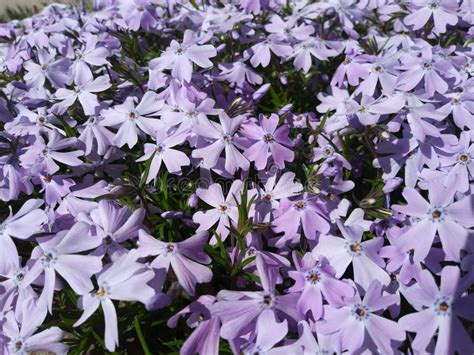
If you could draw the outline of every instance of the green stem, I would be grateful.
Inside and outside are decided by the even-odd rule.
[[[152,354],[149,349],[144,336],[137,316],[136,316],[134,320],[135,329],[141,345],[145,355],[152,355]]]

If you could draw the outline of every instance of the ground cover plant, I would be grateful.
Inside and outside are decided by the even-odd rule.
[[[399,353],[472,354],[474,231],[474,2],[465,0],[361,1],[332,0],[95,0],[93,4],[49,5],[38,14],[0,25],[0,354],[27,354],[42,350],[60,354],[230,354]]]

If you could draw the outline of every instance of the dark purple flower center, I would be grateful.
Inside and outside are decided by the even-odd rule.
[[[184,49],[181,47],[179,47],[175,49],[175,54],[178,55],[182,55],[184,53]]]
[[[19,350],[18,351],[22,349],[23,345],[22,341],[17,341],[15,344],[15,350]]]
[[[358,316],[363,317],[366,315],[366,311],[362,308],[357,308],[355,312]]]
[[[49,65],[47,64],[43,64],[41,67],[42,70],[44,71],[48,70]]]
[[[379,65],[378,65],[373,69],[377,72],[380,72],[382,69],[383,68]]]
[[[270,306],[274,304],[274,301],[272,296],[270,295],[265,295],[263,299],[263,303],[268,306]]]
[[[53,180],[52,179],[51,175],[47,175],[43,176],[43,180],[47,183],[49,183]]]
[[[107,235],[104,239],[105,244],[107,245],[111,245],[113,242],[113,238],[109,235]]]
[[[439,310],[443,312],[447,312],[449,310],[449,306],[447,302],[441,302],[439,305]]]
[[[166,247],[166,252],[169,253],[173,253],[175,248],[176,247],[172,244],[168,244]]]
[[[272,134],[265,134],[264,137],[264,141],[268,143],[273,142],[274,138]]]

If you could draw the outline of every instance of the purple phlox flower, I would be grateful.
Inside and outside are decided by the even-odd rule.
[[[455,0],[415,0],[410,3],[415,11],[404,18],[404,23],[409,26],[413,26],[413,30],[417,30],[423,27],[429,20],[432,15],[434,22],[434,29],[438,34],[446,32],[447,25],[455,26],[458,21],[458,17],[456,13],[458,9],[458,2]]]
[[[420,106],[408,106],[399,113],[390,123],[388,127],[391,131],[397,131],[396,125],[404,121],[407,122],[411,130],[412,135],[421,142],[425,142],[427,136],[434,137],[441,137],[441,131],[445,128],[439,128],[437,127],[426,119],[429,119],[440,122],[444,119],[444,115],[436,110],[432,104],[425,104]]]
[[[413,279],[415,278],[419,271],[421,271],[421,264],[413,261],[413,253],[405,252],[400,251],[396,244],[400,237],[404,233],[404,229],[394,226],[387,230],[386,235],[391,245],[384,246],[380,249],[379,254],[382,258],[388,258],[386,269],[389,273],[398,274],[397,278],[402,283],[406,285]]]
[[[194,328],[193,332],[191,334],[182,345],[180,351],[184,355],[192,355],[199,353],[213,355],[217,355],[219,351],[219,332],[221,324],[219,318],[215,316],[211,316],[209,308],[216,300],[214,296],[205,295],[200,297],[170,318],[167,323],[168,327],[175,328],[180,317],[190,313],[190,315],[186,322],[189,327]]]
[[[0,348],[2,352],[6,350],[5,354],[18,355],[24,355],[41,351],[46,351],[54,353],[58,355],[67,355],[69,346],[61,342],[64,336],[64,332],[59,327],[50,327],[37,333],[38,328],[44,322],[45,314],[35,306],[33,300],[25,300],[22,306],[22,311],[18,313],[12,311],[7,313],[5,317],[5,321],[2,325],[2,331],[0,335],[0,343],[5,341],[5,349],[1,343]]]
[[[265,25],[265,30],[268,32],[277,36],[281,39],[285,41],[291,40],[295,39],[299,41],[303,41],[313,34],[315,30],[313,26],[303,24],[297,27],[296,18],[289,18],[286,22],[278,15],[273,15],[269,23]]]
[[[271,35],[266,38],[262,38],[259,42],[251,47],[251,53],[253,54],[250,59],[250,62],[254,68],[258,67],[260,65],[265,68],[270,64],[271,57],[271,53],[273,53],[277,56],[285,58],[291,55],[294,49],[289,45],[285,44],[278,40],[277,36]]]
[[[317,111],[321,113],[326,113],[335,109],[336,113],[344,114],[348,111],[346,105],[350,97],[349,92],[345,89],[341,89],[336,86],[331,86],[331,94],[322,93],[322,92],[318,93],[317,98],[321,103],[316,107]]]
[[[88,76],[92,76],[92,72],[89,66],[101,66],[108,65],[107,57],[110,55],[110,51],[105,47],[98,45],[99,39],[96,35],[86,34],[85,38],[83,38],[83,42],[80,48],[76,48],[74,51],[75,60],[73,62],[71,67],[76,83],[79,79],[79,76],[84,74],[89,73]]]
[[[20,288],[20,286],[24,279],[25,274],[29,271],[27,267],[22,267],[20,263],[20,258],[16,250],[9,250],[10,254],[9,260],[3,258],[0,264],[0,287],[2,287],[2,294],[0,298],[0,311],[2,308],[2,304],[5,305],[5,301],[9,299],[13,301],[13,307],[16,313],[20,312],[24,304],[32,300],[37,301],[37,295],[32,287]],[[4,307],[3,310],[8,309]]]
[[[431,248],[436,235],[438,234],[444,251],[448,260],[460,261],[460,251],[467,245],[469,230],[468,228],[474,226],[474,195],[465,196],[454,203],[455,185],[444,187],[441,181],[435,180],[429,184],[429,202],[424,199],[417,190],[406,186],[402,194],[408,205],[395,205],[391,207],[396,211],[403,213],[411,218],[412,225],[410,229],[403,234],[398,240],[397,245],[403,253],[411,250],[415,251],[413,257],[416,262],[422,262],[428,254]]]
[[[118,328],[117,323],[117,314],[112,300],[127,301],[131,302],[136,301],[146,304],[154,295],[154,290],[146,284],[154,277],[154,273],[141,263],[137,262],[138,254],[136,250],[132,250],[127,254],[122,256],[113,263],[106,266],[104,271],[97,277],[98,289],[94,292],[85,294],[79,299],[79,304],[84,311],[81,317],[73,326],[78,326],[82,324],[101,306],[104,314],[105,322],[105,342],[106,348],[110,351],[114,351],[119,342]]]
[[[378,280],[381,284],[386,285],[390,282],[389,274],[382,268],[386,265],[378,253],[383,244],[383,238],[375,238],[362,242],[363,228],[358,225],[344,225],[341,220],[337,220],[337,225],[343,237],[344,238],[337,237],[330,235],[320,235],[318,244],[312,251],[313,257],[317,258],[322,254],[328,259],[330,264],[336,271],[335,277],[340,278],[344,273],[351,262],[352,264],[355,283],[366,290],[372,280]]]
[[[162,128],[157,130],[156,131],[156,143],[146,143],[144,147],[144,155],[135,161],[140,162],[146,161],[152,158],[146,181],[148,183],[156,179],[163,161],[169,173],[177,174],[181,174],[181,167],[191,164],[187,155],[183,152],[176,149],[171,149],[176,146],[183,143],[187,136],[187,133],[168,133],[166,129]]]
[[[293,64],[297,70],[302,70],[305,74],[310,70],[312,63],[312,56],[322,61],[327,59],[338,55],[339,51],[331,48],[327,41],[325,41],[318,36],[316,37],[309,37],[300,43],[295,46],[293,53],[290,57],[294,58]]]
[[[56,203],[61,201],[63,197],[67,196],[70,192],[71,187],[76,184],[73,179],[60,175],[44,173],[33,175],[32,180],[36,185],[41,185],[41,188],[39,192],[44,194],[44,199],[47,205],[55,207]]]
[[[127,252],[127,250],[121,243],[138,237],[138,233],[139,229],[143,228],[142,222],[146,212],[140,208],[132,212],[128,207],[120,207],[112,201],[103,199],[99,201],[98,208],[90,212],[90,218],[83,214],[78,215],[78,220],[88,223],[94,231],[94,235],[101,239],[102,243],[90,255],[103,257],[107,253],[113,262]]]
[[[474,299],[472,294],[464,296],[464,292],[469,286],[469,276],[462,280],[458,266],[445,266],[441,273],[441,283],[439,289],[431,273],[425,269],[419,274],[418,283],[406,291],[412,293],[412,297],[418,300],[422,305],[416,308],[418,312],[406,315],[399,320],[400,326],[407,331],[417,334],[411,345],[415,352],[425,353],[435,333],[438,329],[436,345],[433,353],[440,354],[448,354],[457,352],[461,354],[471,353],[474,346],[467,331],[459,318],[463,318],[474,322]]]
[[[35,172],[45,171],[50,174],[53,174],[59,171],[60,167],[57,162],[64,164],[69,167],[81,165],[83,162],[77,158],[83,155],[83,150],[61,151],[68,148],[75,148],[77,141],[75,137],[62,139],[61,135],[55,130],[48,132],[48,143],[46,143],[42,137],[38,136],[37,137],[35,142],[20,158],[22,165],[30,169]]]
[[[218,301],[211,306],[211,315],[219,317],[222,323],[220,335],[225,339],[231,340],[241,335],[249,333],[253,330],[257,335],[260,333],[267,334],[266,330],[284,326],[286,329],[280,329],[279,333],[284,333],[288,332],[287,319],[299,320],[302,316],[295,308],[298,295],[294,294],[278,295],[275,292],[275,286],[276,272],[275,268],[269,268],[261,255],[257,255],[256,259],[262,287],[264,290],[251,292],[247,291],[228,291],[224,290],[220,291],[217,297]],[[278,322],[280,314],[284,315],[285,319],[282,324]],[[259,320],[262,316],[268,323],[262,324]]]
[[[78,100],[83,108],[84,114],[88,115],[92,115],[96,112],[96,108],[100,106],[96,93],[102,92],[110,88],[111,84],[107,76],[100,76],[94,79],[90,71],[83,71],[77,75],[74,81],[74,89],[59,88],[55,94],[55,98],[61,101],[52,106],[52,110],[56,113],[61,115]],[[81,67],[80,70],[84,70]]]
[[[278,347],[276,347],[266,352],[267,354],[272,355],[302,354],[318,353],[323,350],[318,345],[312,331],[310,326],[307,321],[303,320],[298,323],[298,330],[299,336],[297,340],[291,340],[285,341],[285,345]]]
[[[357,352],[367,348],[372,352],[380,352],[384,354],[394,354],[397,347],[392,344],[401,342],[405,340],[406,334],[397,323],[375,313],[386,308],[396,302],[396,296],[388,294],[382,294],[382,286],[377,280],[373,280],[368,288],[362,301],[358,293],[352,299],[346,299],[346,305],[338,309],[329,306],[325,306],[325,322],[320,322],[317,329],[324,334],[329,334],[338,332],[342,344],[342,348],[347,350],[351,353]]]
[[[370,64],[367,63],[370,61],[370,56],[364,55],[358,55],[355,51],[351,51],[346,54],[345,59],[339,66],[336,70],[331,82],[331,86],[337,86],[341,87],[344,83],[346,75],[349,85],[354,86],[358,86],[360,79],[366,79],[369,74]]]
[[[193,71],[193,63],[200,67],[205,68],[212,67],[213,63],[208,59],[217,56],[217,50],[211,44],[201,45],[200,42],[204,39],[197,37],[196,33],[189,29],[184,32],[183,42],[181,44],[175,40],[172,40],[170,45],[166,50],[159,58],[152,60],[150,64],[154,64],[163,69],[171,69],[171,75],[178,80],[183,81],[190,82]]]
[[[323,315],[323,297],[332,306],[336,308],[342,307],[344,304],[343,297],[349,298],[354,296],[354,288],[348,283],[338,279],[335,276],[335,271],[329,264],[327,259],[321,256],[315,260],[310,253],[306,253],[301,260],[295,252],[293,252],[293,257],[296,268],[296,271],[289,271],[288,275],[296,282],[287,292],[301,292],[296,307],[303,315],[310,311],[314,320],[319,320]]]
[[[238,61],[231,63],[225,63],[219,64],[220,73],[218,78],[222,80],[226,80],[232,83],[235,83],[239,88],[243,87],[245,83],[253,85],[261,85],[264,79],[243,62]]]
[[[162,269],[169,270],[170,266],[173,270],[180,284],[188,294],[194,295],[195,291],[195,287],[197,283],[206,283],[211,281],[212,277],[212,271],[206,266],[201,264],[209,264],[211,261],[210,257],[204,252],[204,246],[208,240],[208,231],[200,232],[181,242],[164,242],[154,238],[143,230],[139,230],[139,246],[138,251],[139,255],[143,257],[152,255],[156,257],[150,265],[156,269]]]
[[[19,103],[16,107],[19,111],[18,115],[14,119],[13,121],[5,124],[5,129],[10,133],[16,136],[33,135],[40,135],[40,133],[47,133],[51,130],[57,130],[63,135],[63,131],[58,128],[53,124],[58,122],[52,113],[50,113],[48,109],[44,107],[39,108],[33,111],[28,109],[27,107]]]
[[[356,94],[362,93],[369,96],[373,96],[377,87],[377,84],[380,83],[381,88],[384,93],[389,94],[393,93],[395,89],[397,81],[398,73],[395,67],[396,62],[393,57],[397,49],[394,48],[382,54],[384,55],[376,57],[374,62],[369,70],[369,74],[367,78],[362,81],[355,91]]]
[[[244,155],[251,161],[255,161],[255,167],[259,170],[263,170],[267,165],[270,155],[273,161],[279,169],[285,168],[285,162],[292,162],[294,159],[294,152],[286,146],[292,147],[293,143],[289,138],[289,128],[286,123],[278,127],[279,119],[278,115],[272,113],[267,119],[262,113],[259,117],[259,122],[258,126],[254,121],[249,121],[242,126],[241,131],[242,135],[254,142],[250,147],[245,150]]]
[[[152,117],[159,115],[164,105],[164,101],[158,100],[156,92],[149,91],[148,90],[137,105],[135,105],[136,98],[128,97],[123,104],[117,105],[106,110],[101,111],[101,116],[105,118],[99,123],[103,126],[119,128],[112,142],[119,147],[121,147],[126,144],[132,149],[138,141],[138,135],[142,136],[144,132],[149,135],[154,136],[157,129],[161,128],[163,123],[160,120]]]
[[[224,240],[226,239],[229,234],[229,229],[231,221],[237,223],[238,219],[238,210],[237,205],[240,200],[240,196],[243,186],[242,180],[235,180],[232,184],[226,198],[224,196],[221,185],[217,183],[211,184],[207,189],[199,188],[196,191],[197,196],[207,204],[215,208],[209,210],[196,212],[193,216],[193,221],[199,224],[198,232],[209,230],[216,222],[219,222],[215,232]],[[211,239],[211,244],[215,244],[217,241],[214,235]]]
[[[70,76],[68,75],[69,61],[67,58],[63,58],[55,59],[55,52],[51,53],[44,49],[42,49],[37,51],[38,57],[38,63],[31,61],[27,61],[23,64],[27,72],[24,77],[25,81],[30,85],[36,88],[44,87],[46,77],[52,85],[57,88],[61,88],[72,81]]]
[[[351,164],[347,161],[345,157],[338,152],[338,146],[319,135],[318,140],[319,147],[313,148],[313,152],[312,161],[317,162],[323,159],[322,166],[317,170],[322,173],[334,165],[338,166],[343,167],[349,170],[351,169]]]
[[[283,239],[294,242],[299,228],[301,227],[306,238],[312,240],[316,239],[318,233],[329,233],[330,225],[327,220],[327,212],[324,205],[317,198],[306,193],[302,195],[291,199],[284,199],[280,202],[279,211],[279,215],[273,220],[273,231],[277,233],[284,233]]]
[[[397,95],[385,97],[382,96],[377,99],[375,99],[370,96],[362,95],[359,103],[354,100],[349,100],[347,103],[347,114],[355,114],[361,123],[366,126],[376,124],[379,120],[380,116],[388,114],[397,113],[405,106],[405,101],[401,96]]]
[[[213,142],[202,148],[195,149],[192,153],[193,158],[203,158],[203,166],[206,168],[213,168],[216,164],[221,153],[225,150],[225,168],[230,174],[234,174],[239,169],[248,170],[250,163],[238,149],[240,145],[236,134],[241,124],[244,120],[246,116],[238,116],[231,119],[226,113],[222,112],[219,115],[220,124],[214,123],[206,127],[196,126],[196,132],[203,137],[210,138]]]
[[[244,355],[250,355],[258,353],[266,353],[270,350],[285,337],[288,331],[288,326],[286,318],[282,322],[278,322],[276,314],[271,311],[263,311],[258,318],[256,324],[256,333],[253,342],[250,342],[243,350]]]
[[[20,209],[14,214],[13,213],[10,206],[10,213],[8,217],[0,223],[0,269],[3,270],[10,269],[9,265],[18,265],[18,251],[12,238],[16,238],[24,240],[42,231],[41,226],[48,221],[46,213],[38,208],[43,204],[43,200],[37,199],[31,199],[26,201]]]
[[[446,104],[439,108],[438,107],[438,111],[443,113],[447,116],[452,113],[453,120],[457,127],[461,129],[467,128],[474,129],[474,93],[464,92],[462,93],[458,93],[444,94],[445,98],[450,100]]]
[[[420,57],[411,55],[402,57],[402,64],[398,69],[406,70],[398,77],[397,88],[401,90],[408,91],[414,89],[423,79],[425,92],[431,97],[437,92],[443,95],[448,89],[448,85],[444,79],[438,74],[442,73],[445,77],[448,74],[445,70],[444,66],[433,60],[433,55],[431,47],[424,47],[421,51],[422,55]]]
[[[454,147],[452,152],[453,154],[449,156],[441,156],[440,158],[442,170],[446,171],[446,175],[444,185],[449,186],[455,185],[457,190],[462,193],[467,193],[470,189],[470,180],[474,175],[474,144],[470,144],[470,140],[469,133],[465,132],[462,132],[459,140],[459,144]]]
[[[128,5],[125,10],[125,16],[124,18],[129,30],[138,31],[140,27],[145,30],[148,31],[152,30],[157,24],[156,15],[157,17],[156,9],[153,4],[151,0],[135,0],[126,3],[124,3]]]
[[[215,108],[215,101],[207,97],[198,104],[189,100],[185,95],[185,91],[176,89],[176,85],[172,84],[171,87],[171,91],[175,104],[175,110],[165,112],[160,119],[167,125],[172,126],[179,125],[179,129],[183,131],[194,130],[194,127],[201,125],[205,127],[209,127],[210,123],[207,115],[218,115],[221,110]]]
[[[256,219],[261,222],[269,222],[271,218],[271,212],[279,207],[279,201],[284,198],[290,198],[297,195],[303,191],[303,186],[300,182],[295,182],[295,174],[292,172],[286,172],[279,177],[276,174],[268,178],[263,187],[258,189],[259,193],[256,203],[255,210]]]
[[[83,143],[85,156],[90,154],[90,153],[94,152],[102,156],[106,154],[109,148],[112,144],[114,138],[114,134],[101,124],[101,120],[105,119],[100,116],[93,115],[81,126],[79,128],[80,134],[78,140]]]
[[[90,236],[89,231],[90,227],[86,223],[78,222],[71,227],[71,229],[59,232],[53,237],[44,237],[38,238],[38,245],[32,253],[32,265],[26,274],[20,287],[25,288],[35,281],[40,275],[44,273],[44,287],[40,298],[44,300],[50,313],[52,309],[53,294],[56,284],[56,273],[62,276],[76,293],[81,295],[93,290],[93,285],[91,281],[91,276],[102,269],[102,263],[101,258],[88,255],[79,255],[78,253],[96,248],[101,242],[100,238]]]

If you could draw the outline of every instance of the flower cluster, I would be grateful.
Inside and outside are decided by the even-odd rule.
[[[95,0],[91,10],[85,5],[50,5],[30,18],[0,24],[0,354],[25,354],[37,351],[78,354],[89,352],[216,354],[400,353],[473,354],[474,346],[468,330],[474,316],[473,276],[474,250],[474,4],[467,0],[370,1],[250,0]]]

